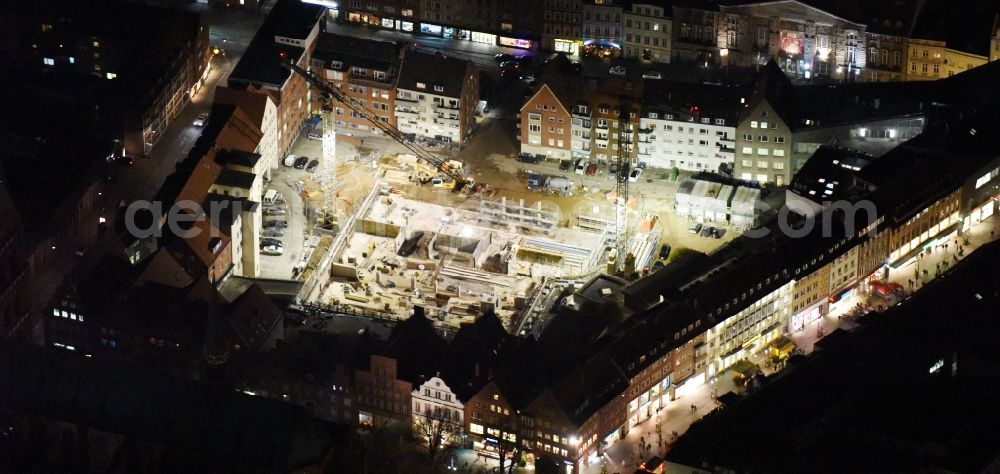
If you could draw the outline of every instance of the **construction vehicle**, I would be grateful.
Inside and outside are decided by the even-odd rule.
[[[397,142],[419,159],[429,164],[455,182],[454,192],[460,191],[466,186],[472,184],[472,180],[462,173],[461,167],[456,167],[452,161],[440,158],[429,151],[405,138],[401,132],[394,126],[377,119],[378,115],[367,107],[349,99],[343,92],[312,72],[295,64],[286,52],[282,51],[279,55],[282,65],[302,77],[311,85],[320,91],[325,102],[324,109],[330,108],[329,103],[335,100],[359,116],[365,118],[372,126]]]

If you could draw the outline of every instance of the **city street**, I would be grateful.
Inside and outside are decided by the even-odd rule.
[[[257,14],[219,10],[205,5],[190,5],[192,9],[203,13],[203,24],[209,25],[210,33],[220,30],[236,40],[226,47],[226,54],[214,57],[210,63],[210,71],[203,86],[166,129],[149,157],[136,159],[134,165],[129,166],[113,163],[108,168],[109,179],[103,201],[91,216],[80,216],[83,221],[91,220],[96,225],[80,235],[68,236],[68,240],[57,242],[52,250],[55,254],[37,277],[33,293],[32,308],[39,309],[51,301],[52,296],[67,274],[72,272],[79,260],[76,251],[93,243],[96,238],[98,217],[106,217],[108,227],[114,226],[115,210],[121,202],[127,205],[138,200],[149,200],[154,197],[168,175],[174,171],[177,163],[184,160],[200,134],[202,129],[192,125],[196,115],[210,110],[215,88],[222,78],[229,74],[264,18],[265,13]],[[42,343],[45,311],[35,311],[30,318],[31,332],[37,342]]]
[[[499,53],[504,53],[516,56],[534,56],[540,53],[536,50],[528,50],[505,47],[457,39],[451,39],[375,28],[348,23],[341,23],[329,20],[326,24],[326,32],[348,36],[385,41],[403,41],[417,44],[420,49],[430,52],[440,51],[446,55],[468,60],[473,62],[482,69],[494,71],[498,68],[493,56]]]

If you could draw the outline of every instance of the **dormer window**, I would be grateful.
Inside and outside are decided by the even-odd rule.
[[[444,87],[439,85],[435,85],[434,87],[434,91],[437,92],[442,92],[444,91]]]
[[[419,89],[426,89],[426,84],[422,82],[417,82],[415,86]]]

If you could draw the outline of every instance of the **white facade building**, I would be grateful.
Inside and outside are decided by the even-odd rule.
[[[456,395],[438,375],[429,379],[412,392],[412,407],[411,411],[414,430],[419,433],[419,427],[425,423],[434,422],[443,422],[448,424],[447,432],[453,435],[460,435],[464,425],[464,406],[458,399]]]
[[[647,166],[657,168],[677,168],[681,170],[693,171],[719,172],[723,164],[731,170],[735,157],[734,139],[735,133],[735,122],[722,118],[713,118],[703,117],[696,120],[692,117],[681,117],[674,114],[651,110],[644,113],[640,119],[639,142],[639,161]]]
[[[478,70],[471,62],[445,56],[425,53],[414,50],[407,50],[404,55],[399,75],[395,105],[396,127],[404,134],[447,142],[460,142],[470,135],[475,124],[475,111],[479,98]]]

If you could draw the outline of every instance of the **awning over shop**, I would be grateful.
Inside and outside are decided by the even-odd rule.
[[[755,364],[745,359],[741,359],[734,364],[730,369],[731,371],[744,377],[748,377],[752,376],[755,372],[759,371],[759,367]]]
[[[796,344],[789,338],[785,336],[781,336],[769,345],[769,352],[772,357],[786,357],[796,349]]]

